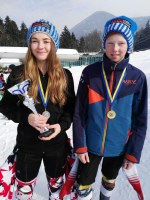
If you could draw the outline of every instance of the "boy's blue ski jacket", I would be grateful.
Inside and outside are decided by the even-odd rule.
[[[77,153],[81,153],[90,152],[97,155],[107,157],[115,157],[124,154],[127,159],[135,163],[140,161],[141,154],[146,134],[147,124],[147,111],[148,107],[147,102],[147,83],[145,74],[139,69],[129,64],[129,56],[126,54],[126,58],[117,64],[112,63],[104,54],[102,62],[97,62],[88,66],[83,70],[78,87],[76,103],[73,124],[73,139],[75,151]],[[108,97],[103,74],[102,66],[103,64],[108,84],[113,84],[109,87],[112,87],[112,95],[113,95],[117,87],[124,68],[126,68],[126,74],[118,91],[114,101],[111,105]],[[109,110],[113,110],[116,114],[115,118],[110,119],[106,116]],[[111,83],[111,77],[113,71],[114,77],[113,83]]]

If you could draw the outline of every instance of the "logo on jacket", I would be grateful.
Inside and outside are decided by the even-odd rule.
[[[123,82],[128,85],[131,84],[136,84],[136,80],[124,80]]]

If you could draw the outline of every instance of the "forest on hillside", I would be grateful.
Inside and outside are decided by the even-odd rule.
[[[92,32],[85,36],[80,37],[82,38],[77,39],[74,33],[69,31],[69,30],[66,25],[60,35],[60,48],[65,48],[76,49],[80,52],[101,52],[102,50],[102,32],[98,32],[97,30],[93,30]],[[28,28],[24,22],[21,23],[20,27],[18,27],[15,21],[11,20],[9,16],[5,16],[7,17],[4,19],[0,18],[0,46],[12,46],[23,47],[27,46],[26,41],[26,36]],[[134,50],[137,51],[150,48],[150,21],[148,20],[144,28],[141,28],[137,33],[136,31],[135,37]]]

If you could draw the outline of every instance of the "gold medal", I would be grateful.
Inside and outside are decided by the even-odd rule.
[[[45,110],[42,114],[44,116],[48,118],[50,117],[50,113],[49,112]]]
[[[107,117],[110,119],[114,119],[116,116],[116,112],[112,110],[111,110],[107,112]]]

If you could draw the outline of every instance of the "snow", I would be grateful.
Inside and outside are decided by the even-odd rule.
[[[17,124],[13,123],[12,121],[8,120],[1,114],[0,115],[0,142],[1,140],[0,149],[0,166],[3,164],[8,155],[12,152],[14,145],[15,145]],[[148,121],[148,129],[146,138],[142,154],[141,162],[137,166],[139,177],[141,181],[142,186],[145,198],[145,200],[149,200],[150,198],[149,190],[150,186],[150,172],[149,168],[150,164],[150,155],[149,151],[150,145],[150,138],[149,129],[150,131],[149,123],[149,119]],[[124,175],[122,171],[121,169],[118,177],[115,190],[112,196],[111,200],[138,200],[138,198],[135,192],[131,187]],[[130,59],[130,63],[136,66],[146,73],[146,77],[147,75],[148,86],[149,92],[150,90],[150,50],[145,50],[147,51],[136,52],[132,53]],[[37,181],[37,184],[34,191],[33,200],[46,200],[48,199],[48,195],[47,184],[45,176],[43,164],[42,163]],[[72,72],[73,78],[74,76],[75,91],[77,91],[77,88],[80,76],[84,66],[79,66],[81,67],[77,67],[67,68]],[[93,185],[94,191],[93,200],[99,200],[99,196],[101,177],[101,171],[100,167],[95,182]],[[72,129],[71,127],[68,131],[68,134],[71,138],[72,134]],[[148,110],[148,119],[150,115],[150,110]],[[149,105],[150,103],[150,95],[149,97]]]

